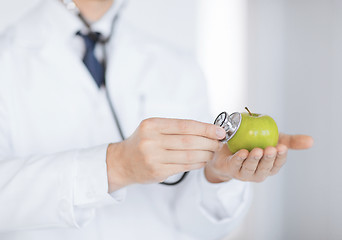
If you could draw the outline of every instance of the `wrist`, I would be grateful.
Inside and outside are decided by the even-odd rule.
[[[223,176],[219,174],[210,167],[208,166],[206,166],[204,170],[204,174],[208,182],[213,183],[218,183],[227,182],[231,180],[232,180],[232,178],[228,176]]]
[[[107,166],[108,189],[109,194],[110,193],[116,191],[128,185],[129,185],[125,172],[125,168],[123,165],[123,151],[124,153],[123,147],[121,143],[112,143],[108,145],[107,152],[106,160]]]

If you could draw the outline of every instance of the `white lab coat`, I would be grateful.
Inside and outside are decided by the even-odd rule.
[[[103,89],[98,89],[79,57],[75,55],[68,43],[70,37],[67,33],[74,30],[78,22],[59,2],[46,0],[17,24],[9,29],[0,40],[0,240],[22,239],[194,239],[214,239],[224,236],[238,223],[248,208],[250,193],[248,185],[238,181],[220,184],[210,184],[206,181],[202,170],[191,172],[184,182],[172,187],[157,184],[129,186],[110,195],[108,191],[105,159],[108,143],[120,141]],[[107,85],[126,137],[132,134],[142,120],[149,117],[188,118],[212,122],[209,112],[205,84],[200,70],[189,56],[176,48],[157,41],[122,18],[116,27],[115,36],[108,49],[110,50],[107,75]]]

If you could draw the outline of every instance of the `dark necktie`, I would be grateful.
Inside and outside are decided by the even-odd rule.
[[[101,34],[99,33],[94,33],[92,32],[86,35],[83,34],[77,31],[77,35],[81,36],[83,39],[85,43],[86,49],[85,54],[83,58],[83,61],[88,70],[92,76],[96,83],[100,89],[101,85],[105,83],[105,69],[103,64],[99,62],[95,56],[94,52],[96,45],[100,38]]]

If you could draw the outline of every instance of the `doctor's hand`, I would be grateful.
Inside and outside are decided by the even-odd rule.
[[[310,148],[313,144],[313,140],[310,136],[302,135],[294,135],[280,134],[278,145],[275,147],[268,147],[264,150],[256,148],[251,151],[250,152],[244,149],[237,152],[233,155],[229,150],[226,144],[215,157],[213,161],[209,162],[205,169],[205,174],[208,181],[214,183],[218,183],[228,181],[234,178],[243,181],[258,182],[262,182],[269,176],[276,175],[286,161],[288,149],[297,149],[297,150]]]
[[[138,183],[151,183],[160,182],[175,174],[192,170],[202,168],[213,158],[215,153],[223,146],[218,140],[225,138],[225,131],[221,128],[212,124],[203,123],[190,120],[169,119],[159,118],[151,118],[143,121],[132,135],[125,141],[118,143],[110,144],[107,151],[107,171],[109,186],[109,193],[128,185]]]

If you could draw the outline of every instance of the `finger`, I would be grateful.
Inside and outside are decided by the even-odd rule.
[[[286,145],[279,144],[276,148],[277,148],[277,156],[275,160],[272,168],[271,171],[270,175],[274,175],[278,173],[281,168],[285,163],[286,162],[288,149]]]
[[[204,150],[216,152],[220,149],[221,145],[219,141],[207,138],[201,136],[187,135],[162,135],[160,138],[161,147],[164,149],[171,150]]]
[[[219,140],[224,138],[226,133],[224,129],[215,125],[206,123],[204,123],[192,120],[170,119],[161,119],[161,121],[159,121],[159,129],[160,133],[164,134],[193,135],[201,136],[212,139]]]
[[[264,150],[264,154],[259,163],[255,172],[254,176],[254,180],[258,182],[264,181],[270,174],[274,164],[277,154],[277,149],[274,147],[268,147]]]
[[[240,177],[245,180],[251,179],[253,176],[255,172],[259,162],[263,155],[263,150],[259,148],[256,148],[252,150],[246,160],[244,161],[240,170]]]
[[[280,133],[279,136],[279,144],[283,144],[287,146],[288,148],[293,149],[298,149],[296,150],[303,149],[307,149],[312,147],[313,143],[314,142],[312,137],[311,136],[303,135],[291,135]]]
[[[171,164],[191,164],[202,163],[206,163],[212,159],[213,159],[214,155],[214,153],[210,151],[205,151],[193,150],[185,151],[169,150],[165,150],[165,154],[163,154],[164,156],[162,160],[164,163]]]
[[[229,171],[233,173],[232,175],[234,175],[240,172],[240,170],[242,167],[243,162],[247,159],[249,153],[248,150],[244,149],[240,150],[233,155],[229,157],[226,161],[228,161],[229,164],[228,165]]]

